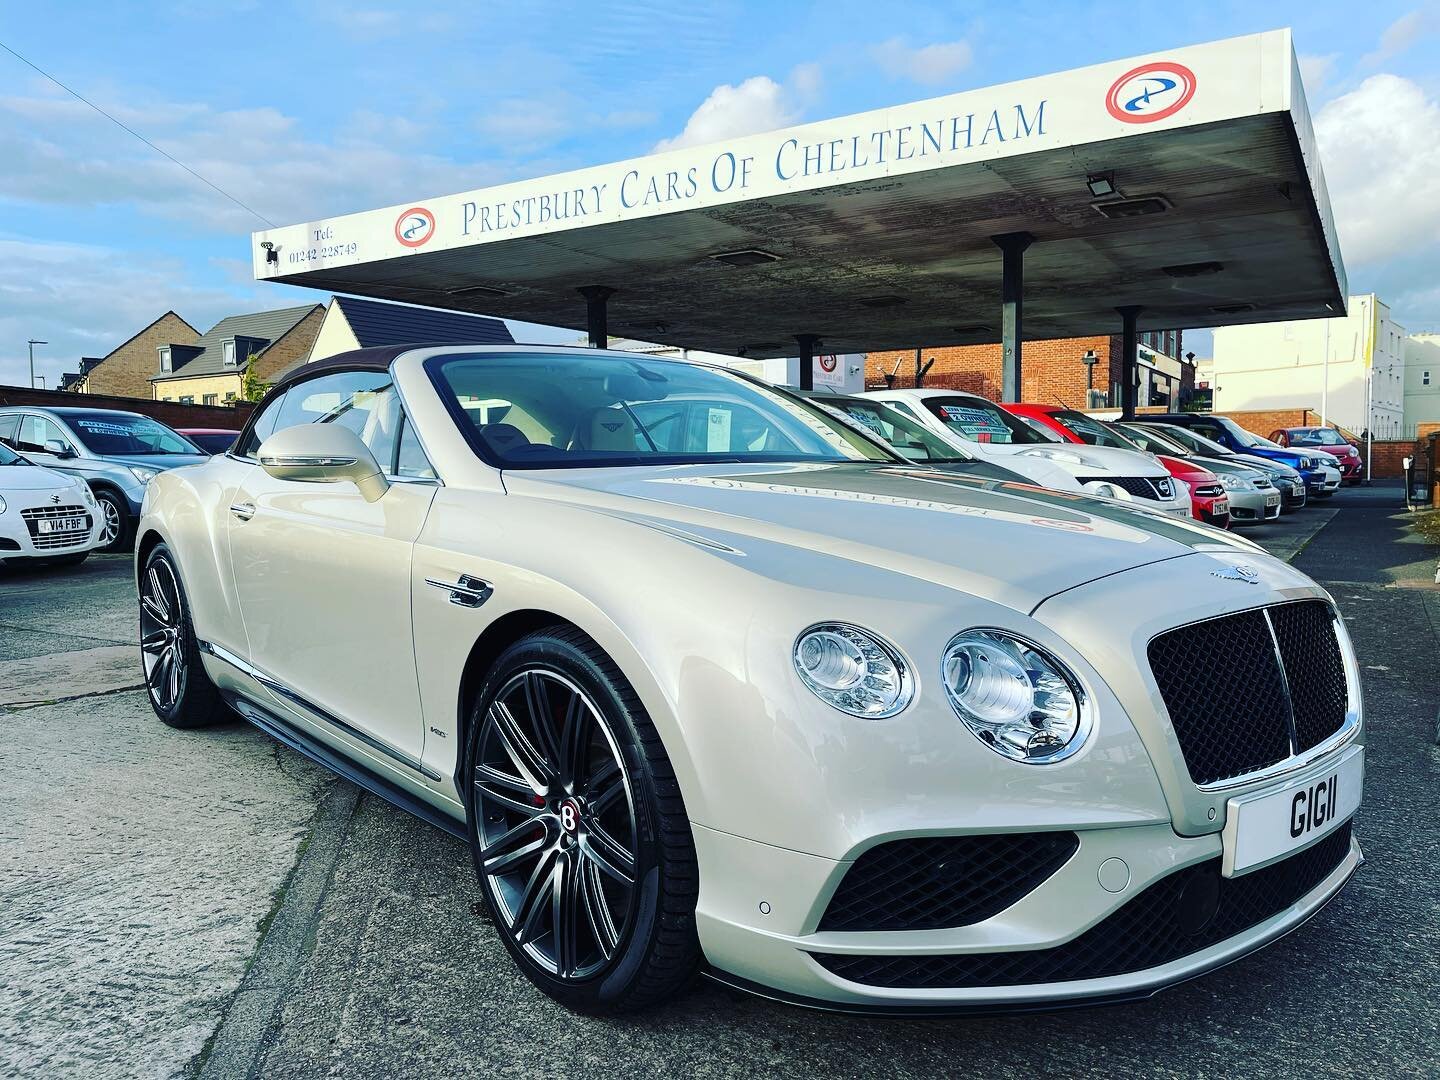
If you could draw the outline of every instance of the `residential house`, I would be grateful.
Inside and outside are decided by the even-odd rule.
[[[61,385],[61,389],[79,392],[137,398],[152,398],[150,379],[156,370],[156,351],[159,346],[172,343],[184,346],[193,345],[200,337],[199,331],[172,310],[161,315],[103,357],[81,359],[81,369],[74,379]]]
[[[335,295],[331,301],[306,360],[310,363],[351,349],[414,343],[449,344],[513,344],[513,338],[503,320],[473,314]]]
[[[155,399],[191,404],[224,405],[244,397],[243,379],[248,372],[262,384],[272,383],[279,374],[309,354],[326,313],[325,305],[317,304],[226,317],[191,343],[169,342],[157,344],[149,378]]]
[[[1404,397],[1403,401],[1404,429],[1403,436],[1408,438],[1416,434],[1421,425],[1440,423],[1440,333],[1420,333],[1409,336],[1404,343]]]

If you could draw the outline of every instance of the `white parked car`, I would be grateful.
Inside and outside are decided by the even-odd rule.
[[[1104,500],[947,473],[905,460],[814,405],[733,371],[632,354],[529,346],[364,349],[304,366],[269,392],[230,453],[153,477],[147,488],[136,551],[144,671],[154,712],[172,727],[202,726],[234,710],[275,737],[468,842],[495,931],[523,972],[547,993],[579,1011],[614,1012],[668,1001],[697,973],[785,1000],[877,1012],[1019,1008],[1143,997],[1250,952],[1300,925],[1340,890],[1361,860],[1350,826],[1363,787],[1362,707],[1356,657],[1329,595],[1296,570],[1241,539]]]
[[[1184,519],[1192,517],[1189,489],[1175,482],[1163,465],[1151,455],[1117,448],[1057,442],[1047,433],[981,396],[950,390],[924,388],[872,391],[864,395],[888,402],[937,432],[959,442],[967,451],[1027,475],[1040,462],[1068,473],[1082,489],[1096,495],[1113,498]],[[1037,476],[1036,483],[1047,483]]]
[[[101,543],[104,522],[91,489],[83,480],[39,466],[0,443],[0,561],[48,562],[52,564],[71,565],[81,563]]]

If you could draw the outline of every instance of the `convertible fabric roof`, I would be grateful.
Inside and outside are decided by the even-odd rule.
[[[587,326],[582,286],[609,288],[609,332],[682,347],[757,357],[796,355],[795,334],[819,334],[828,353],[999,341],[1001,334],[1001,254],[992,237],[1021,231],[1034,237],[1024,262],[1026,339],[1118,331],[1117,305],[1139,305],[1141,331],[1335,315],[1345,309],[1346,279],[1290,32],[1277,31],[1156,54],[609,165],[255,233],[254,274],[263,279],[581,329]]]

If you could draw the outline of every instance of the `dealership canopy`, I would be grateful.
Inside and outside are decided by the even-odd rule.
[[[1277,30],[536,179],[274,229],[254,234],[254,273],[261,279],[562,326],[605,331],[702,350],[759,357],[797,355],[796,336],[818,335],[828,353],[1012,340],[1030,339],[1117,332],[1126,309],[1131,332],[1325,316],[1344,311],[1345,274],[1290,33]]]

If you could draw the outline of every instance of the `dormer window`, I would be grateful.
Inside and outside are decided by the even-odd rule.
[[[236,342],[233,340],[228,340],[223,343],[223,364],[227,367],[236,367],[237,357]]]
[[[159,348],[160,371],[163,372],[172,372],[172,355],[170,347],[166,346]]]

